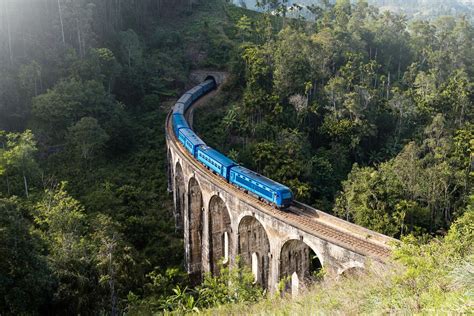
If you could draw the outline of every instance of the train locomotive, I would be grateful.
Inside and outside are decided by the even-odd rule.
[[[224,179],[229,183],[267,203],[281,209],[288,208],[292,202],[293,198],[293,193],[289,188],[281,184],[261,175],[238,164],[234,161],[211,147],[206,145],[204,141],[198,137],[190,127],[185,118],[184,114],[191,105],[195,101],[216,87],[215,80],[209,79],[198,85],[185,93],[176,103],[173,108],[172,121],[174,133],[178,140],[184,147],[198,162],[202,163],[205,167]]]

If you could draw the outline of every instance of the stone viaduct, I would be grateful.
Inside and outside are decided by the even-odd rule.
[[[173,192],[177,228],[184,233],[186,270],[195,280],[199,280],[206,271],[218,276],[220,266],[233,265],[237,256],[241,258],[240,262],[250,268],[257,282],[270,291],[274,291],[281,280],[285,278],[287,289],[295,293],[302,286],[314,280],[314,273],[323,267],[327,275],[333,277],[354,270],[383,266],[390,255],[390,244],[396,240],[340,219],[297,202],[289,211],[283,211],[269,206],[250,196],[211,172],[193,158],[177,140],[172,131],[169,115],[166,122],[166,136],[168,155],[169,190]],[[197,83],[210,75],[219,83],[226,79],[222,73],[194,73],[194,78]],[[201,100],[212,97],[212,93]]]

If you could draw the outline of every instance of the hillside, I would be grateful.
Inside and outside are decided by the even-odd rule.
[[[447,15],[457,16],[461,15],[465,15],[471,19],[474,13],[474,3],[470,0],[448,0],[450,1],[439,0],[369,0],[368,3],[378,8],[382,11],[388,11],[405,15],[410,19],[434,19],[440,16]],[[290,0],[286,2],[289,7],[296,5],[307,7],[313,5],[321,6],[324,1],[314,0]],[[234,4],[254,10],[263,10],[257,6],[257,0],[233,0]],[[296,15],[301,14],[308,18],[315,18],[306,10],[301,10],[303,11],[293,14]],[[358,1],[353,0],[352,3],[356,3]],[[334,3],[337,1],[330,1],[330,3]]]
[[[163,126],[168,109],[189,84],[188,77],[190,70],[200,68],[226,69],[234,43],[227,37],[234,35],[232,13],[238,20],[240,9],[228,11],[223,1],[182,1],[169,6],[170,1],[60,1],[3,1],[0,7],[0,141],[0,285],[0,314],[7,315],[123,313],[129,304],[129,297],[145,297],[156,292],[161,296],[168,296],[174,286],[187,280],[183,272],[183,249],[182,234],[175,229],[172,199],[167,191],[165,134]],[[154,277],[169,275],[169,288],[153,288]]]
[[[381,13],[363,1],[351,5],[347,0],[315,9],[316,23],[246,10],[223,0],[75,0],[3,1],[0,6],[0,268],[0,315],[80,314],[147,315],[174,312],[285,314],[312,312],[316,301],[326,313],[415,312],[468,312],[472,302],[472,201],[474,117],[474,28],[468,18],[455,16],[409,22],[399,15]],[[197,69],[225,70],[230,77],[212,100],[194,112],[195,129],[207,143],[247,167],[290,187],[297,199],[336,216],[403,241],[394,258],[396,264],[386,271],[377,271],[336,283],[322,273],[311,276],[318,281],[301,300],[275,299],[255,283],[249,267],[242,265],[222,269],[220,275],[204,275],[201,285],[191,281],[184,270],[183,232],[176,228],[172,200],[168,187],[164,121],[175,100],[190,86],[189,73]],[[350,297],[334,294],[348,292]]]

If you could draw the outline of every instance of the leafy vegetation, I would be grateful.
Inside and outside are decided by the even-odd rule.
[[[231,48],[227,33],[232,34],[233,30],[227,26],[227,16],[214,11],[224,12],[224,4],[219,1],[180,1],[146,1],[132,3],[125,1],[24,1],[4,2],[0,9],[0,29],[0,155],[0,231],[2,258],[0,269],[0,314],[122,314],[132,302],[157,294],[148,288],[155,275],[182,274],[183,247],[181,237],[174,229],[173,206],[167,191],[165,138],[163,124],[171,102],[184,90],[190,68],[209,66],[220,68],[227,63]],[[188,285],[188,281],[169,276],[170,290],[160,290],[160,296],[173,295],[172,289],[178,284]]]
[[[173,284],[173,287],[170,286],[170,280],[179,281],[183,282],[183,278],[178,276],[175,270],[168,270],[165,275],[151,275],[152,283],[149,284],[150,295],[147,299],[140,301],[131,300],[132,303],[128,312],[132,315],[152,314],[154,310],[159,310],[167,312],[176,312],[180,313],[199,312],[207,308],[224,305],[248,303],[254,303],[263,298],[264,294],[263,290],[254,281],[254,276],[251,272],[248,267],[241,267],[237,258],[237,264],[233,268],[221,266],[220,275],[215,277],[210,274],[205,275],[202,284],[190,289],[186,286]]]
[[[472,191],[472,149],[473,126],[472,60],[473,26],[466,18],[443,17],[433,22],[423,21],[408,22],[404,16],[386,12],[381,13],[364,0],[352,5],[348,0],[318,6],[320,16],[314,24],[298,19],[278,19],[267,14],[253,18],[245,16],[237,23],[240,44],[233,64],[235,77],[225,97],[198,113],[197,128],[204,138],[245,165],[291,187],[299,199],[361,225],[395,237],[411,233],[420,234],[445,231],[464,208]],[[282,1],[262,1],[261,6],[271,9]]]
[[[404,268],[365,278],[365,290],[351,296],[358,312],[369,311],[375,304],[382,311],[397,310],[404,299],[410,299],[409,312],[428,311],[429,306],[461,313],[469,302],[472,286],[467,276],[472,266],[472,204],[473,102],[473,27],[467,18],[442,17],[434,21],[409,22],[401,15],[380,12],[363,1],[338,1],[313,8],[317,14],[316,22],[274,16],[240,9],[220,0],[199,1],[45,0],[5,1],[0,8],[0,276],[0,314],[149,314],[165,311],[188,312],[232,304],[247,305],[265,297],[245,267],[223,270],[220,277],[206,276],[203,283],[193,288],[182,270],[183,248],[181,236],[175,232],[171,201],[167,192],[165,137],[162,126],[171,104],[188,86],[187,78],[191,69],[204,68],[226,70],[232,75],[217,97],[195,115],[195,126],[207,142],[245,165],[292,187],[298,198],[347,219],[392,236],[409,236],[395,255]],[[356,281],[321,285],[325,290],[309,297],[329,310],[340,310],[346,301],[332,301],[330,291],[353,291]],[[414,241],[444,234],[454,221],[449,234],[421,247]],[[269,302],[280,307],[288,301],[276,299],[248,309],[252,313]]]
[[[432,0],[428,1],[412,0],[368,0],[368,3],[378,8],[383,11],[389,11],[400,14],[404,14],[411,19],[425,20],[434,19],[444,15],[450,15],[457,16],[464,15],[471,18],[474,11],[474,3],[470,0]],[[311,20],[318,17],[319,13],[318,6],[323,3],[335,3],[335,0],[286,0],[282,1],[276,0],[233,0],[234,4],[253,10],[262,10],[262,4],[270,5],[274,12],[279,12],[278,8],[283,9],[291,16],[296,17],[304,17]],[[354,0],[351,3],[355,3],[358,1]]]

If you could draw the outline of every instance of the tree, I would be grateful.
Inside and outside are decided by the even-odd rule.
[[[137,34],[131,29],[119,33],[120,44],[122,55],[122,59],[125,60],[129,68],[131,68],[141,64],[143,56],[143,50],[142,45]]]
[[[100,296],[95,285],[97,284],[97,272],[94,267],[94,260],[90,240],[87,233],[87,220],[84,207],[66,192],[66,183],[62,182],[58,187],[46,190],[43,198],[35,205],[34,219],[39,236],[45,241],[48,251],[48,261],[54,277],[54,297],[51,303],[53,310],[66,311],[73,314],[97,311]]]
[[[40,240],[35,235],[30,233],[31,224],[27,218],[27,210],[21,205],[21,201],[17,198],[4,199],[0,198],[0,256],[2,259],[0,261],[0,312],[3,314],[34,314],[38,312],[50,298],[52,285],[49,268],[45,257],[42,252]]]
[[[91,53],[92,57],[99,66],[100,73],[103,79],[104,85],[108,88],[107,90],[109,94],[111,93],[114,80],[119,74],[121,70],[121,66],[117,61],[113,53],[110,49],[106,48],[98,48],[94,49],[91,49]]]
[[[121,314],[120,307],[120,303],[128,293],[126,286],[139,282],[137,270],[138,264],[135,260],[135,255],[133,247],[127,245],[122,234],[120,225],[107,215],[99,214],[95,220],[94,227],[94,232],[92,236],[95,247],[95,263],[100,275],[99,278],[99,283],[106,289],[109,294],[109,301],[103,305],[108,306],[111,315],[117,315]]]
[[[88,117],[84,117],[74,125],[68,129],[68,133],[67,138],[69,144],[79,153],[81,158],[85,160],[88,160],[94,157],[97,152],[104,147],[105,143],[108,141],[109,137],[105,131],[101,128],[98,122],[95,118]]]
[[[8,169],[16,170],[18,172],[22,175],[24,187],[25,196],[29,198],[28,177],[32,175],[40,169],[34,157],[37,150],[34,136],[30,130],[27,130],[20,134],[7,134],[7,150],[3,150],[3,158]]]
[[[35,125],[43,134],[42,136],[49,136],[48,143],[61,143],[64,139],[69,127],[75,124],[82,118],[88,116],[96,119],[105,125],[109,125],[113,124],[115,119],[119,118],[120,109],[110,95],[105,91],[102,83],[95,80],[82,81],[74,78],[60,81],[54,88],[33,99],[33,121]]]
[[[41,71],[41,67],[35,60],[30,63],[25,65],[20,66],[19,76],[22,87],[27,93],[29,97],[36,96],[41,93],[42,87]]]
[[[250,39],[252,34],[252,22],[248,16],[244,15],[243,15],[237,23],[236,26],[238,30],[238,35],[241,39],[242,42],[246,41]]]
[[[292,94],[298,93],[305,94],[306,83],[314,80],[310,62],[309,52],[312,48],[307,37],[299,31],[290,28],[286,28],[278,34],[279,40],[274,55],[275,61],[274,80],[275,90],[283,97],[287,97]]]

